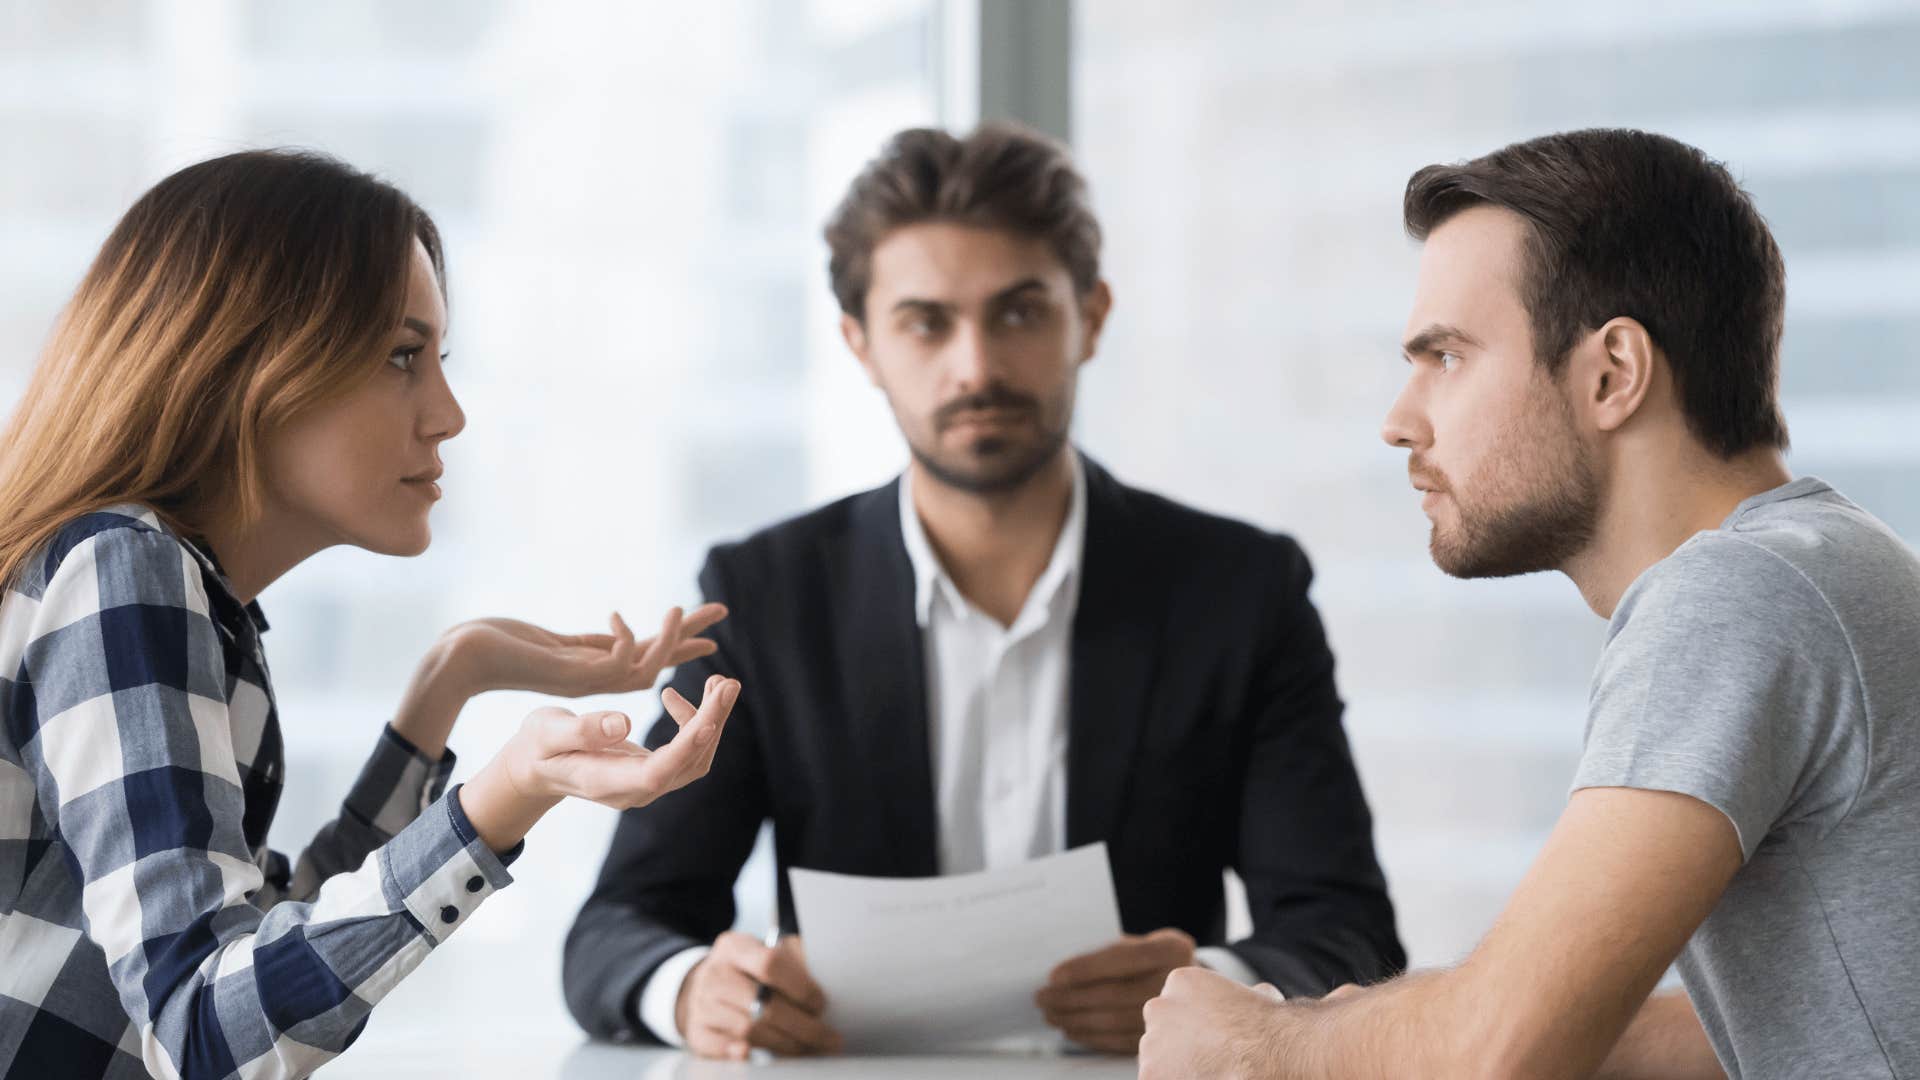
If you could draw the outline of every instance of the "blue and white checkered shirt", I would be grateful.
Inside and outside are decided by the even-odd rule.
[[[453,756],[430,762],[388,727],[341,809],[293,865],[264,844],[284,780],[282,742],[259,633],[266,628],[257,606],[240,604],[211,557],[174,535],[146,508],[130,505],[82,516],[65,527],[0,601],[0,909],[0,1077],[270,1077],[306,1075],[352,1044],[373,1006],[510,877],[503,860],[478,839],[446,786]]]

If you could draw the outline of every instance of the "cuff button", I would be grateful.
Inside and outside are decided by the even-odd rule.
[[[480,875],[476,875],[469,878],[466,884],[466,890],[470,893],[478,893],[484,886],[484,880]]]
[[[443,923],[450,924],[456,922],[460,913],[456,906],[449,905],[441,908],[440,915]]]

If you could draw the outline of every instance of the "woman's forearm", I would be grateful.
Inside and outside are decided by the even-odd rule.
[[[391,724],[395,731],[431,760],[436,760],[444,754],[448,736],[466,702],[480,690],[457,643],[457,638],[443,637],[432,646],[415,670]]]
[[[514,785],[500,759],[496,758],[460,787],[458,793],[461,807],[480,839],[494,852],[505,852],[521,841],[542,816],[560,801],[559,797],[524,793]]]

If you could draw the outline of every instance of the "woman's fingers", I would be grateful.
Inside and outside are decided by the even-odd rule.
[[[701,720],[696,715],[696,723],[711,723],[713,733],[709,736],[697,728],[692,734],[696,746],[695,759],[689,766],[689,772],[676,786],[683,785],[707,773],[717,752],[721,736],[741,691],[741,684],[736,680],[726,679],[723,685],[702,702],[701,712],[711,712],[709,719]]]
[[[623,806],[639,806],[706,774],[726,720],[739,691],[738,682],[724,678],[704,698],[697,710],[683,720],[676,716],[682,727],[672,740],[648,754],[645,759],[615,759],[610,755],[598,755],[580,762],[582,778],[592,798]],[[675,693],[680,705],[688,704]]]
[[[679,645],[681,639],[684,615],[681,608],[675,607],[669,610],[656,637],[644,643],[636,656],[631,654],[623,659],[641,673],[641,680],[649,684],[668,663],[671,655]]]
[[[563,709],[549,707],[536,710],[530,718],[536,720],[537,744],[543,757],[549,758],[568,753],[603,749],[624,742],[630,729],[630,721],[624,714],[613,711],[602,711],[576,715]]]
[[[684,612],[682,608],[675,606],[670,608],[664,617],[658,634],[654,640],[655,644],[677,642],[683,632],[684,618]]]
[[[623,713],[599,712],[577,716],[558,708],[539,709],[529,719],[536,722],[542,772],[557,790],[620,808],[639,807],[704,775],[710,769],[716,747],[740,688],[739,682],[715,675],[697,708],[671,688],[662,696],[680,728],[673,739],[653,752],[625,740],[631,724]]]
[[[623,668],[629,663],[641,646],[637,645],[632,631],[617,611],[610,615],[609,623],[612,631],[612,639],[609,657],[617,667]]]
[[[662,703],[668,714],[678,726],[683,727],[697,712],[694,706],[675,689],[670,686],[662,692]]]
[[[726,618],[729,612],[725,605],[718,603],[706,603],[687,613],[681,631],[684,636],[690,637],[699,635]]]
[[[692,660],[712,655],[718,651],[718,645],[709,638],[693,638],[682,642],[670,658],[668,666],[676,666]]]
[[[678,726],[683,727],[697,715],[698,709],[673,687],[669,686],[662,693],[663,706]],[[724,677],[716,674],[710,676],[703,687],[702,696],[703,701],[712,696]]]

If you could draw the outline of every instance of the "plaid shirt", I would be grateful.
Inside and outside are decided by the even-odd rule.
[[[335,819],[293,863],[264,845],[283,782],[282,742],[259,633],[266,628],[257,606],[240,604],[210,556],[173,535],[145,507],[123,506],[78,518],[63,529],[0,602],[0,700],[0,1077],[269,1077],[305,1075],[347,1048],[372,1007],[493,892],[511,882],[503,860],[479,841],[446,785],[453,756],[430,762],[388,727]]]

